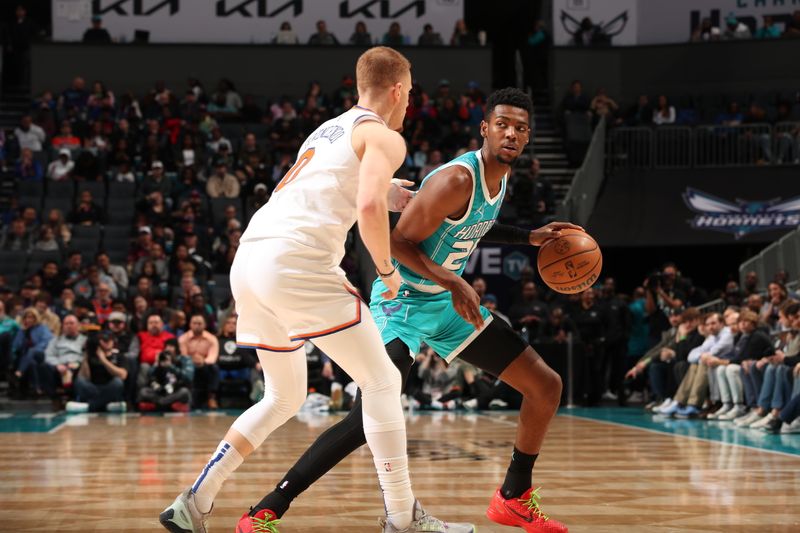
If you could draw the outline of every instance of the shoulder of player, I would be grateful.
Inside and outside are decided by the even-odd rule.
[[[433,186],[433,184],[446,189],[457,195],[465,194],[467,195],[471,194],[473,187],[473,177],[470,171],[462,165],[458,164],[454,164],[435,173],[429,180]]]

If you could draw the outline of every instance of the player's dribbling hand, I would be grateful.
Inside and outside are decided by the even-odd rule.
[[[416,193],[405,188],[414,185],[414,182],[402,179],[392,179],[388,195],[388,209],[392,212],[402,212]]]
[[[454,308],[461,317],[477,329],[479,329],[483,326],[484,320],[480,311],[480,298],[471,285],[461,278],[458,278],[458,281],[448,288],[450,292]]]
[[[395,269],[391,276],[385,277],[381,276],[381,280],[387,288],[388,290],[381,294],[382,298],[389,300],[394,299],[397,295],[399,291],[400,286],[403,280],[398,270]]]
[[[574,229],[580,231],[586,231],[580,226],[565,222],[552,222],[542,227],[531,231],[529,237],[529,241],[531,245],[538,246],[542,245],[548,240],[558,238],[561,236],[561,230],[568,229]]]

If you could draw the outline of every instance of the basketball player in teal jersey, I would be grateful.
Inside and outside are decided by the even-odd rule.
[[[565,525],[547,517],[540,509],[538,489],[533,490],[532,471],[549,424],[558,407],[562,389],[560,377],[507,324],[479,305],[479,296],[461,276],[469,256],[481,239],[498,243],[541,245],[567,228],[583,229],[568,223],[553,223],[532,231],[496,223],[511,166],[529,141],[532,103],[524,92],[510,88],[497,91],[489,97],[480,131],[484,141],[481,150],[465,153],[426,176],[415,198],[408,204],[391,236],[392,254],[404,281],[395,300],[385,300],[380,295],[387,290],[381,279],[395,272],[381,272],[374,284],[370,308],[389,354],[405,381],[421,342],[427,343],[448,362],[458,357],[494,375],[523,394],[516,441],[504,482],[495,492],[486,515],[496,523],[519,527],[528,532],[567,532]],[[273,531],[293,499],[353,451],[365,443],[359,398],[347,417],[323,433],[268,495],[239,522],[237,533]],[[385,524],[384,532],[396,531]]]

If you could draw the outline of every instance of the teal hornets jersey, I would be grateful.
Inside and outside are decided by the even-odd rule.
[[[500,190],[493,199],[490,195],[484,177],[484,167],[480,151],[465,153],[433,171],[424,179],[420,187],[424,187],[426,182],[439,171],[457,164],[468,169],[473,178],[473,191],[465,214],[458,220],[446,219],[432,235],[420,243],[420,247],[431,260],[459,276],[463,273],[468,259],[476,247],[479,241],[493,225],[499,213],[506,189],[507,176],[503,177]],[[426,292],[437,293],[444,290],[434,282],[423,277],[404,266],[395,262],[406,284],[415,289]]]

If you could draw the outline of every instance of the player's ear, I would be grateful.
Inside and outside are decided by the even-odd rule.
[[[480,126],[480,133],[482,138],[486,138],[487,137],[488,123],[484,120],[482,120]]]

